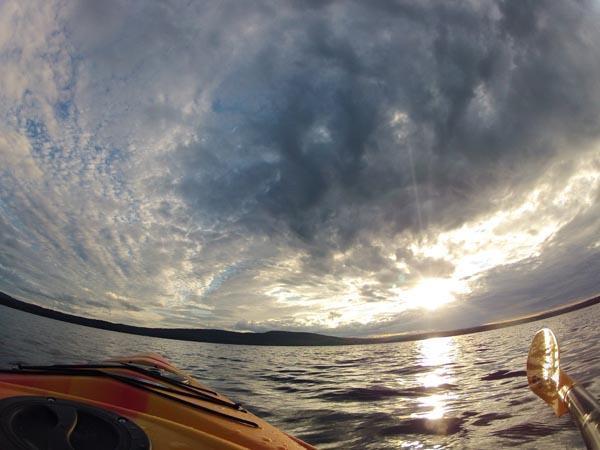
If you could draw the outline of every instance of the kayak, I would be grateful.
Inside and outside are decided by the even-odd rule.
[[[39,366],[20,366],[0,371],[0,449],[5,450],[163,450],[203,450],[275,449],[279,450],[310,449],[314,447],[278,429],[246,410],[239,404],[199,382],[158,354],[145,354],[88,364]]]

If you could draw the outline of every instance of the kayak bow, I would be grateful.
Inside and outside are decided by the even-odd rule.
[[[305,450],[313,447],[285,433],[249,412],[239,404],[205,386],[158,355],[148,354],[116,359],[99,363],[73,365],[23,366],[0,371],[0,449],[5,450],[154,450],[187,449],[238,450],[247,448],[269,450]]]

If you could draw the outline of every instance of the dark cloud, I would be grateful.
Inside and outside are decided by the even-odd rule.
[[[567,147],[571,153],[598,135],[599,91],[596,82],[600,67],[595,45],[600,41],[591,2],[483,2],[477,5],[455,2],[415,6],[403,1],[385,6],[357,3],[333,4],[316,14],[297,10],[290,14],[295,20],[274,20],[265,34],[283,37],[263,41],[238,69],[227,76],[215,93],[211,115],[198,131],[201,142],[179,148],[183,174],[177,189],[192,207],[229,226],[239,226],[250,232],[269,232],[282,223],[305,242],[317,241],[321,249],[345,248],[361,233],[417,229],[419,213],[430,228],[454,226],[492,207],[489,198],[499,189],[520,189],[536,180],[552,157]],[[392,124],[395,112],[402,114],[396,124]]]

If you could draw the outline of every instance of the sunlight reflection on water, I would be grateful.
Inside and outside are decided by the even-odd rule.
[[[434,338],[416,342],[419,356],[418,362],[430,370],[418,378],[419,383],[425,388],[425,393],[430,390],[426,388],[440,388],[442,391],[437,391],[418,398],[419,404],[427,409],[425,412],[418,412],[411,415],[412,417],[425,418],[431,420],[435,420],[443,418],[448,409],[448,404],[449,400],[457,399],[457,395],[441,388],[451,385],[455,380],[452,365],[458,358],[456,342],[453,337],[446,337],[442,338]]]

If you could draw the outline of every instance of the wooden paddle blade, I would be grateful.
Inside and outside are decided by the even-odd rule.
[[[527,376],[530,389],[552,407],[558,417],[569,411],[562,394],[566,388],[572,386],[572,381],[560,368],[559,346],[555,336],[551,330],[547,328],[543,328],[536,333],[530,347],[527,362]]]

